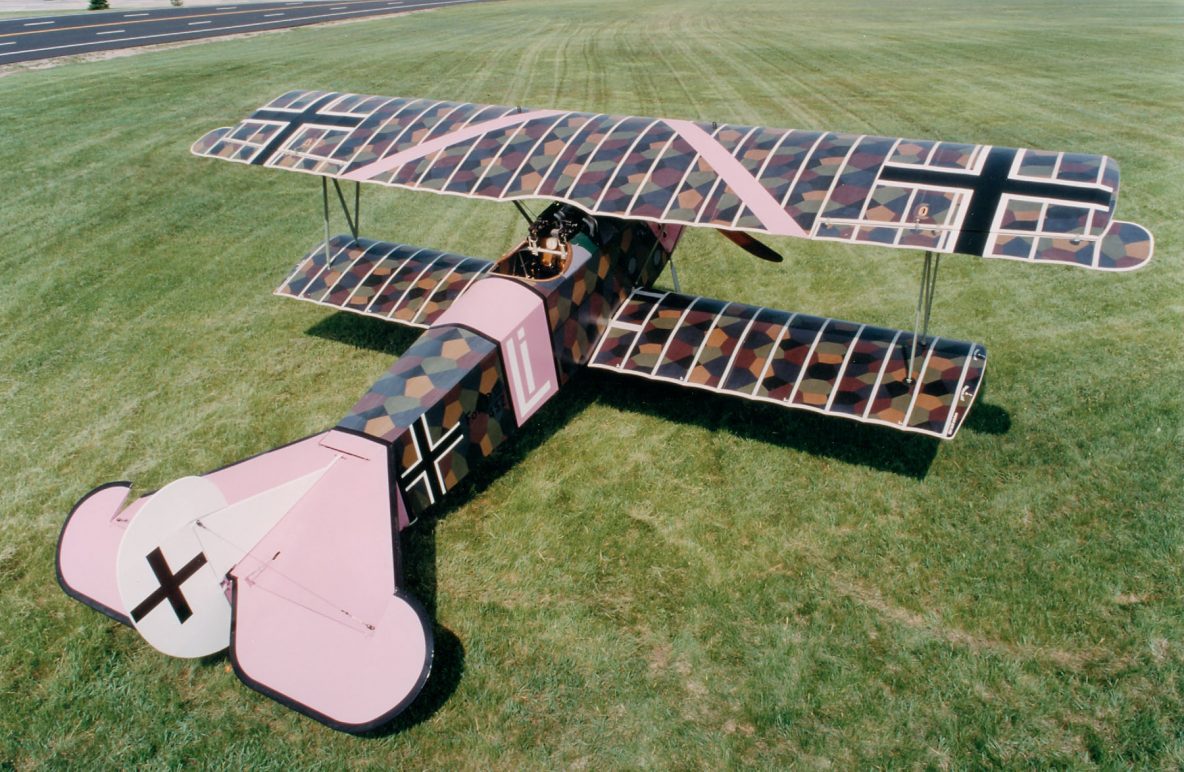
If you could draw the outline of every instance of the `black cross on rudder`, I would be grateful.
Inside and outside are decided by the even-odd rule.
[[[181,624],[194,614],[181,591],[181,585],[207,563],[205,553],[199,553],[174,575],[170,569],[161,549],[157,546],[146,558],[160,586],[137,606],[131,613],[133,621],[138,622],[160,604],[167,599]]]

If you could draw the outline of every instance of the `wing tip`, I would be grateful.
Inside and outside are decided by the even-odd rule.
[[[191,145],[190,150],[191,154],[200,157],[210,157],[218,155],[211,150],[231,131],[233,127],[220,127],[206,133]]]
[[[986,346],[979,343],[972,343],[969,350],[969,356],[982,363],[978,368],[972,383],[964,384],[969,388],[965,393],[964,405],[959,413],[957,402],[962,400],[962,395],[955,395],[956,404],[950,408],[955,411],[951,416],[951,422],[948,428],[939,438],[944,441],[951,441],[956,437],[974,407],[983,388],[988,358]]]
[[[1154,253],[1154,236],[1147,228],[1135,223],[1115,220],[1111,225],[1099,244],[1097,257],[1093,267],[1099,270],[1115,272],[1132,271],[1144,267],[1151,259]]]

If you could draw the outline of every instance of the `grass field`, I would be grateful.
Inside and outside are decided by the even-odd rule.
[[[880,3],[869,0],[739,2],[510,1],[10,73],[0,79],[0,164],[5,182],[0,251],[0,766],[453,767],[1121,766],[1178,768],[1184,761],[1184,433],[1180,203],[1184,198],[1184,7],[1174,2]],[[129,478],[144,491],[334,425],[414,334],[269,296],[298,256],[320,238],[319,189],[310,178],[191,159],[189,142],[293,86],[924,137],[1112,154],[1124,170],[1120,214],[1153,230],[1158,254],[1148,269],[1124,276],[956,257],[943,260],[933,326],[943,335],[982,341],[990,350],[989,387],[956,441],[938,446],[922,438],[587,373],[466,484],[441,518],[406,535],[413,585],[438,622],[436,667],[422,698],[384,735],[361,739],[334,733],[245,688],[222,657],[186,662],[160,656],[132,633],[63,596],[54,581],[54,541],[72,503],[95,484]],[[751,260],[710,233],[694,232],[678,250],[684,291],[892,326],[910,325],[921,260],[913,254],[773,239],[791,257],[780,267]],[[495,257],[522,231],[512,207],[371,189],[363,207],[365,235]]]

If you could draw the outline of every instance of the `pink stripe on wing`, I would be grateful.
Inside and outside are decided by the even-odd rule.
[[[552,110],[534,110],[515,113],[475,124],[441,136],[381,159],[342,176],[343,179],[360,182],[368,180],[380,174],[397,168],[409,162],[418,160],[445,148],[474,138],[491,131],[524,123],[534,119],[563,115],[564,111]]]
[[[714,169],[720,177],[740,198],[750,211],[760,219],[770,234],[806,237],[806,233],[801,227],[769,193],[765,188],[726,148],[695,124],[688,121],[666,119],[666,123],[688,142]]]

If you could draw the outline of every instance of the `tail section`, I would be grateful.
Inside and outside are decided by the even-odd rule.
[[[334,429],[199,477],[185,477],[124,507],[130,483],[113,483],[90,492],[73,510],[64,527],[58,549],[59,578],[66,593],[134,628],[154,647],[172,656],[199,657],[227,649],[239,678],[256,689],[339,730],[362,731],[386,722],[413,700],[429,674],[432,650],[431,624],[419,604],[402,589],[398,533],[409,521],[402,494],[393,479],[390,444]]]

